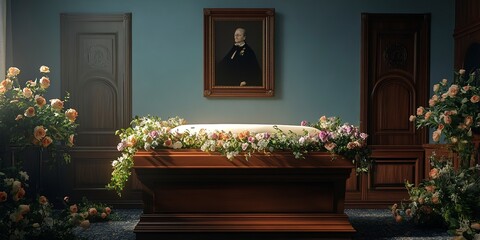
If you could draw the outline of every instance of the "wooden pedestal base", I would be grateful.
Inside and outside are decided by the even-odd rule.
[[[273,239],[277,240],[296,239],[350,239],[355,232],[344,212],[345,185],[353,167],[350,161],[338,156],[334,161],[329,153],[312,153],[307,155],[305,159],[295,159],[291,153],[255,154],[247,160],[241,156],[231,161],[218,154],[211,154],[198,151],[166,151],[138,152],[134,158],[134,170],[143,187],[144,212],[134,231],[137,240],[154,239],[193,239],[212,240],[241,239]]]

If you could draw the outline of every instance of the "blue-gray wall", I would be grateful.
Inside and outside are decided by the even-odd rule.
[[[360,89],[361,13],[431,13],[431,82],[452,76],[453,60],[454,1],[450,0],[245,0],[46,0],[11,0],[12,26],[12,57],[9,63],[22,69],[21,79],[34,78],[40,65],[49,65],[53,71],[51,75],[52,85],[49,94],[53,97],[60,97],[60,13],[132,13],[132,55],[133,115],[157,115],[163,118],[177,115],[185,118],[191,123],[262,123],[297,124],[303,120],[316,121],[321,115],[336,116],[357,125],[360,117]],[[276,97],[263,99],[210,99],[203,97],[203,8],[276,8],[275,43]]]

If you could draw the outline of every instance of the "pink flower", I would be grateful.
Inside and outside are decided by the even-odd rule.
[[[104,219],[108,216],[107,215],[104,211],[102,214],[101,212],[101,218]]]
[[[39,197],[39,200],[38,200],[41,205],[45,205],[49,202],[48,201],[46,197],[42,195],[42,196]]]
[[[443,119],[446,125],[447,123],[448,125],[451,124],[452,120],[450,116],[448,115],[444,115],[444,119]]]
[[[24,97],[28,98],[32,97],[33,92],[32,91],[30,88],[23,88],[22,92],[23,92]]]
[[[473,95],[470,99],[471,102],[474,103],[478,103],[480,100],[480,96],[476,95]]]
[[[78,208],[76,204],[72,205],[68,208],[70,208],[70,212],[73,213],[77,213],[78,212]]]
[[[111,212],[111,208],[109,207],[105,207],[104,211],[105,209],[105,213],[110,214]]]
[[[45,148],[49,146],[53,141],[52,138],[51,138],[48,136],[44,137],[41,141],[42,147],[46,147]]]
[[[440,84],[437,84],[433,85],[433,90],[434,92],[438,92],[440,86],[438,85]]]
[[[432,168],[429,173],[430,178],[435,179],[438,177],[439,171],[437,168]]]
[[[300,122],[302,123],[299,125],[303,126],[307,126],[308,125],[308,121],[304,121],[306,120]]]
[[[431,117],[432,113],[433,112],[429,111],[425,114],[425,117],[424,115],[425,120],[427,120]]]
[[[420,116],[424,114],[425,109],[422,107],[418,107],[416,112],[417,116]]]
[[[425,186],[426,191],[429,192],[433,193],[435,191],[436,187],[433,185],[428,185],[430,186]]]

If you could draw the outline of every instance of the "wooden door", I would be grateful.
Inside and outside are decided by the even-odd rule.
[[[72,195],[76,197],[85,196],[89,199],[113,203],[124,203],[141,204],[141,195],[127,188],[122,198],[118,198],[114,192],[108,190],[104,187],[110,180],[111,162],[120,155],[116,148],[119,138],[115,134],[116,130],[128,126],[132,116],[131,101],[131,14],[100,15],[82,14],[61,14],[61,37],[62,91],[71,93],[70,105],[75,107],[79,113],[78,121],[79,125],[75,143],[76,147],[72,152],[71,176],[69,176]]]
[[[357,194],[349,193],[354,198],[346,199],[364,206],[385,206],[393,202],[397,202],[408,196],[404,186],[405,181],[417,183],[423,178],[423,172],[424,154],[422,145],[428,142],[426,130],[416,130],[414,125],[409,120],[409,116],[415,113],[416,107],[427,103],[429,88],[429,68],[430,14],[372,14],[364,13],[362,17],[362,56],[361,103],[361,129],[369,134],[368,143],[372,150],[372,156],[375,161],[370,175],[362,177],[359,181]]]

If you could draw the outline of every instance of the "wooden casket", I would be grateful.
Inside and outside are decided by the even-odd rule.
[[[239,239],[273,239],[277,240],[290,239],[351,239],[355,231],[344,212],[345,185],[353,167],[351,161],[339,156],[332,160],[332,154],[317,152],[307,154],[304,159],[294,159],[292,152],[278,152],[271,154],[254,154],[246,160],[244,156],[229,160],[220,154],[203,152],[199,150],[160,150],[152,152],[140,151],[134,157],[134,170],[143,188],[144,212],[134,230],[137,239],[203,239],[220,239],[224,240]]]

